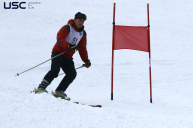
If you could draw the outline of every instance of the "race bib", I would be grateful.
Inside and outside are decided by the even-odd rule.
[[[79,32],[75,31],[75,29],[69,24],[68,24],[70,27],[70,32],[66,38],[65,39],[66,41],[73,45],[77,45],[76,46],[78,45],[80,41],[83,36],[83,31]]]

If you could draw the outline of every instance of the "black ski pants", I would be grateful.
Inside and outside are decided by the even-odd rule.
[[[51,70],[45,75],[44,79],[49,82],[49,84],[54,80],[52,79],[57,78],[60,71],[60,68],[62,68],[62,69],[66,75],[64,77],[60,83],[56,90],[58,91],[62,91],[65,92],[68,87],[73,81],[75,78],[77,74],[76,70],[74,65],[73,58],[68,59],[66,58],[62,55],[61,55],[57,57],[53,59],[52,58],[51,66]],[[61,53],[57,52],[53,52],[51,57],[53,57]]]

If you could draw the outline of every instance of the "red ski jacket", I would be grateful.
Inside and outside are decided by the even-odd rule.
[[[64,25],[66,26],[64,26],[58,31],[57,36],[57,41],[55,45],[52,50],[52,52],[57,52],[61,53],[66,51],[68,50],[68,46],[69,42],[68,43],[65,39],[68,35],[70,32],[70,30],[69,25]],[[80,41],[78,45],[78,49],[80,56],[82,60],[83,61],[88,60],[88,55],[86,45],[86,33],[84,29],[84,26],[81,31],[83,31],[83,36]],[[75,51],[72,50],[62,55],[69,59],[72,58],[72,57],[75,52]],[[70,24],[75,30],[75,31],[79,32],[79,31],[75,26],[73,18],[72,20],[71,18],[68,22],[68,24]]]

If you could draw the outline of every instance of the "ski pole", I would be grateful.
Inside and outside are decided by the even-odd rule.
[[[48,61],[53,59],[63,54],[72,50],[73,49],[70,49],[57,55],[39,64],[31,68],[24,71],[20,73],[18,73],[14,76],[19,76],[19,75],[24,73],[39,66],[47,62]]]
[[[77,68],[76,69],[76,70],[81,68],[86,66],[85,65],[84,63],[83,65]],[[57,76],[62,75],[66,73],[62,73]]]

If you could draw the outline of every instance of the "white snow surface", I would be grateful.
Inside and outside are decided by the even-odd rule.
[[[3,5],[4,1],[1,0],[0,5],[1,10],[0,17],[0,40],[1,44],[0,51],[1,58],[0,69],[0,127],[3,128],[100,128],[193,128],[193,50],[192,52],[193,44],[193,23],[193,0],[132,0],[97,0],[93,1],[89,0],[75,0],[71,1],[63,0],[32,0],[29,2],[42,2],[39,4],[34,4],[34,9],[16,9],[4,10]],[[60,28],[67,23],[69,19],[73,19],[75,13],[80,12],[86,13],[88,19],[84,23],[87,34],[88,54],[93,66],[89,68],[82,68],[77,70],[77,77],[69,87],[66,92],[73,101],[79,101],[86,104],[101,104],[103,108],[94,108],[84,105],[78,105],[70,102],[55,98],[50,94],[38,94],[36,95],[29,92],[39,85],[44,76],[50,69],[50,61],[36,68],[18,76],[13,76],[50,58],[52,49],[56,41],[56,35]],[[114,100],[111,102],[111,68],[112,46],[112,35],[113,3],[116,2],[116,25],[141,26],[147,26],[147,2],[150,6],[150,26],[152,65],[153,103],[150,103],[149,80],[149,57],[147,52],[131,50],[116,50],[114,58]],[[49,85],[47,89],[49,93],[57,87],[63,76],[59,76]],[[74,57],[75,66],[79,68],[83,63],[78,53],[75,53]]]

